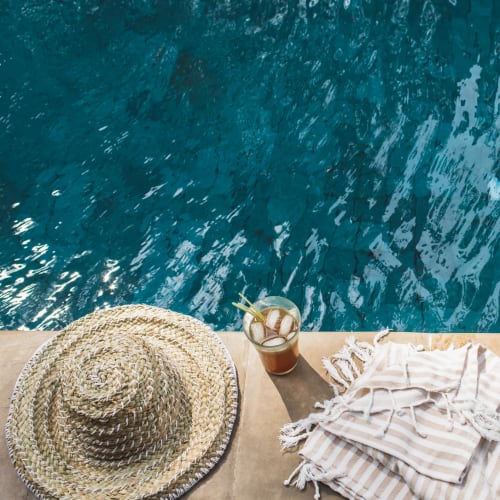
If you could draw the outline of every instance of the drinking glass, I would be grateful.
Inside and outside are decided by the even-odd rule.
[[[256,349],[266,370],[271,374],[282,375],[289,373],[295,368],[299,355],[299,334],[301,323],[301,315],[297,306],[287,298],[279,296],[268,296],[258,300],[252,304],[264,315],[265,322],[261,321],[247,311],[243,318],[243,330],[246,336]]]

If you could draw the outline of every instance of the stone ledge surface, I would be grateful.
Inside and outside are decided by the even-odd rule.
[[[203,500],[210,498],[233,500],[275,499],[280,500],[313,498],[313,489],[310,485],[303,491],[283,486],[283,482],[300,462],[297,453],[283,453],[280,449],[278,437],[281,426],[287,423],[304,417],[314,410],[314,402],[331,398],[332,394],[326,375],[321,365],[321,358],[336,352],[341,348],[348,336],[353,335],[359,340],[372,341],[377,332],[304,332],[300,334],[300,345],[301,355],[296,369],[288,375],[280,377],[267,374],[261,365],[259,357],[241,332],[219,332],[220,336],[231,354],[237,368],[240,393],[240,404],[239,415],[230,445],[218,465],[184,497],[193,500]],[[45,331],[2,331],[0,335],[0,425],[3,433],[13,387],[22,368],[38,347],[56,333]],[[449,334],[391,333],[387,339],[397,342],[420,344],[429,349],[446,349],[451,346],[458,347],[467,342],[481,343],[500,355],[500,334]],[[10,462],[4,437],[0,441],[0,484],[2,488],[1,497],[11,500],[31,500],[35,498],[23,485]],[[321,487],[322,498],[341,498],[327,488]]]

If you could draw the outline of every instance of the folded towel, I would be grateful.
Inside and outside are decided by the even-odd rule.
[[[316,486],[315,498],[319,498],[318,483],[323,483],[346,497],[355,499],[392,498],[410,499],[461,498],[489,499],[500,498],[500,358],[483,346],[469,344],[459,349],[427,352],[413,346],[389,342],[364,351],[364,371],[354,379],[348,365],[340,366],[339,371],[330,363],[331,372],[335,380],[340,381],[340,372],[350,383],[346,391],[319,405],[324,410],[299,421],[285,426],[282,430],[281,440],[284,448],[296,446],[304,438],[305,442],[300,452],[303,461],[285,484],[293,484],[302,489],[309,480]],[[351,340],[351,352],[356,354],[356,345]],[[336,358],[346,361],[346,355]]]

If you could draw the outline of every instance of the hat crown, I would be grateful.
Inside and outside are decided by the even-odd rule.
[[[142,459],[149,454],[162,450],[165,444],[184,438],[190,428],[185,416],[190,414],[190,406],[182,380],[174,364],[163,356],[158,356],[148,343],[139,337],[121,336],[118,331],[111,335],[94,330],[91,342],[86,342],[86,350],[74,349],[68,354],[64,362],[65,369],[61,371],[60,388],[55,397],[59,417],[53,420],[53,435],[71,439],[73,447],[77,447],[86,457],[115,467],[121,465],[123,461],[130,462]]]

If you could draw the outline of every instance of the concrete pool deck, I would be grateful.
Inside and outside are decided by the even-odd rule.
[[[240,393],[240,408],[232,439],[225,454],[213,471],[183,497],[198,500],[212,498],[223,499],[252,500],[256,498],[275,499],[312,499],[315,490],[310,485],[303,491],[283,486],[283,482],[300,462],[297,453],[285,453],[280,450],[278,435],[282,425],[306,416],[314,409],[314,403],[333,397],[326,373],[321,364],[321,357],[337,352],[351,335],[362,341],[372,341],[377,332],[302,332],[300,338],[301,357],[295,370],[290,374],[282,377],[268,375],[263,368],[257,353],[240,332],[220,332],[219,335],[231,354],[237,368]],[[0,425],[3,433],[13,387],[22,368],[38,347],[56,333],[47,331],[1,331],[0,336]],[[481,343],[500,356],[500,334],[447,334],[391,333],[387,339],[396,342],[420,344],[429,349],[445,349],[451,346],[457,347],[467,342]],[[4,437],[0,441],[0,497],[11,500],[31,500],[35,498],[25,487],[17,475],[10,461]],[[322,498],[343,498],[325,488],[321,487]]]

